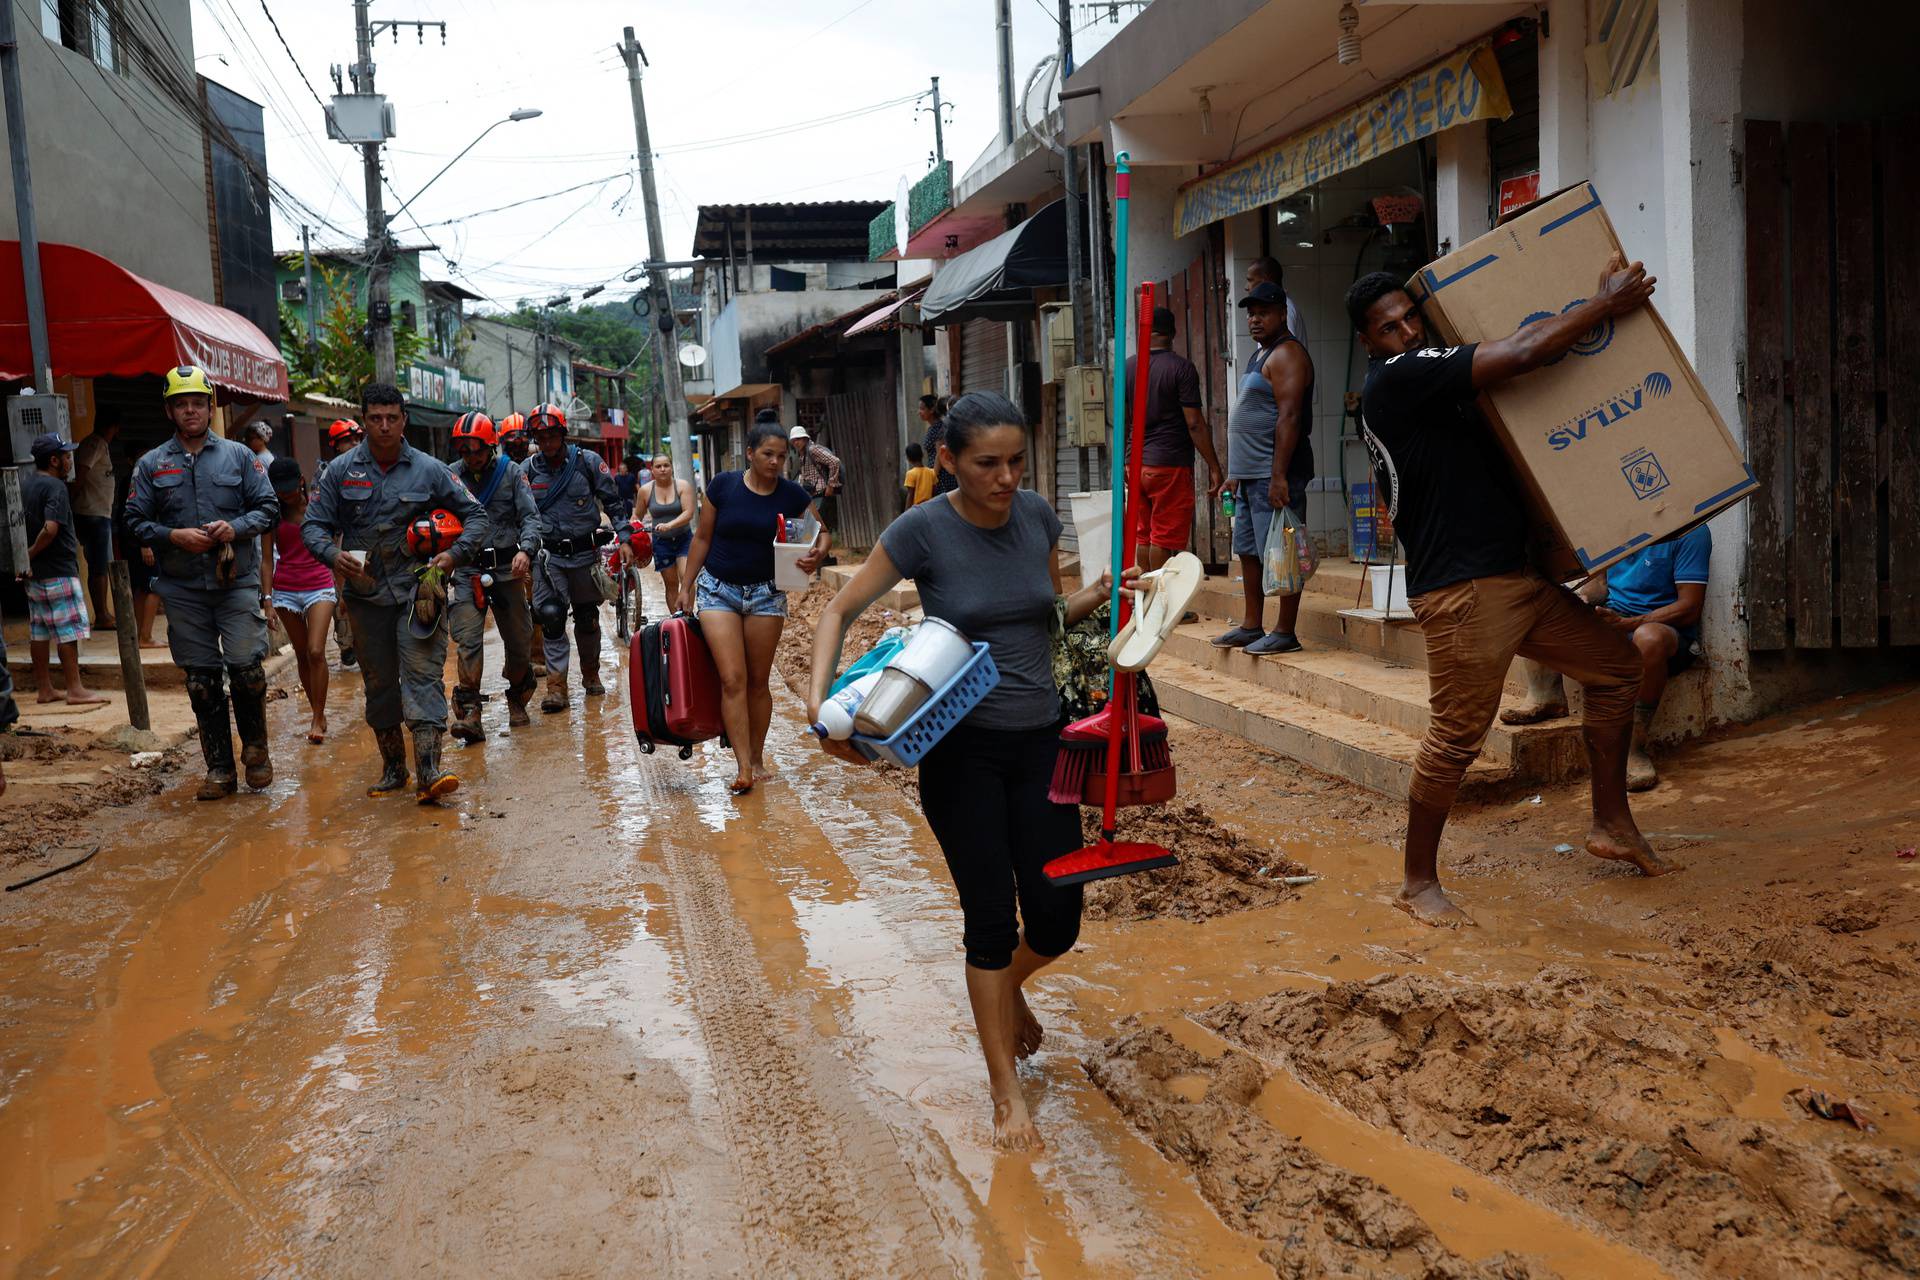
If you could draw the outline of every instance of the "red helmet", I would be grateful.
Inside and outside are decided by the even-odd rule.
[[[527,423],[530,430],[536,433],[556,425],[564,431],[568,425],[565,411],[559,406],[551,402],[541,402],[527,416]]]
[[[631,521],[628,542],[636,558],[645,559],[652,557],[653,544],[650,532],[637,521]]]
[[[497,444],[495,424],[486,414],[477,411],[463,414],[452,425],[451,436],[456,443],[465,440],[476,440],[491,447]]]
[[[501,440],[506,440],[524,437],[527,431],[526,420],[523,414],[515,412],[502,418],[497,425],[498,435]]]
[[[422,557],[432,556],[451,548],[463,532],[463,524],[457,516],[444,509],[435,509],[428,515],[411,521],[406,532],[406,544],[410,554]]]
[[[356,421],[349,419],[337,419],[329,425],[327,434],[329,443],[337,445],[344,439],[364,436],[363,428]]]

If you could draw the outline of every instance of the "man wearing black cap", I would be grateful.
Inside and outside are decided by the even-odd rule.
[[[1275,284],[1264,282],[1255,285],[1238,304],[1247,311],[1249,333],[1256,347],[1243,374],[1228,426],[1228,478],[1237,498],[1231,541],[1242,570],[1244,611],[1242,623],[1212,640],[1217,648],[1243,648],[1252,655],[1291,653],[1302,648],[1294,633],[1300,602],[1299,594],[1281,597],[1275,631],[1264,632],[1261,558],[1272,521],[1283,507],[1305,524],[1308,485],[1315,472],[1310,432],[1314,371],[1305,347],[1286,327],[1286,296]]]
[[[1204,414],[1198,372],[1194,365],[1171,347],[1177,332],[1176,316],[1168,307],[1154,309],[1149,345],[1139,518],[1141,543],[1134,551],[1137,563],[1147,570],[1159,569],[1171,556],[1190,547],[1195,505],[1194,466],[1197,451],[1209,469],[1209,500],[1217,501],[1226,484],[1226,471],[1220,464]],[[1127,385],[1131,387],[1137,360],[1128,361]]]
[[[79,569],[78,541],[66,483],[72,471],[72,453],[78,447],[49,432],[34,439],[31,448],[35,469],[21,475],[21,498],[29,544],[29,572],[24,576],[28,602],[30,650],[41,703],[95,704],[107,700],[83,687],[78,661],[78,642],[91,634]],[[56,690],[51,673],[51,655],[57,645],[65,686],[64,693]]]

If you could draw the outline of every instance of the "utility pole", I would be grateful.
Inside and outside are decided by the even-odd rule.
[[[690,433],[674,331],[675,324],[660,211],[642,87],[642,66],[647,60],[631,26],[627,26],[618,49],[627,66],[646,219],[649,251],[646,265],[652,312],[662,342],[661,368],[675,473],[690,480],[693,475]]]
[[[310,227],[303,224],[301,230],[303,249],[304,281],[307,328],[307,347],[310,356],[318,351],[318,338],[316,324],[316,312],[317,302],[314,290]]]
[[[935,155],[936,165],[945,163],[943,132],[942,105],[938,76],[932,76],[931,83],[932,107],[936,147]]]
[[[377,382],[393,383],[397,374],[391,311],[389,246],[383,206],[379,142],[362,143],[367,226],[366,250],[369,272],[367,313]],[[372,57],[372,32],[368,14],[370,0],[354,0],[357,60],[356,93],[373,95],[375,69]]]
[[[41,392],[53,392],[51,360],[34,201],[32,191],[24,104],[15,31],[14,5],[0,4],[0,76],[5,108],[32,365],[32,378]]]
[[[1010,146],[1016,139],[1013,71],[1012,0],[996,0],[997,55],[999,86],[999,119],[1000,141],[1003,146]]]
[[[1079,149],[1068,140],[1064,147],[1064,189],[1067,208],[1066,227],[1068,297],[1073,304],[1074,362],[1084,365],[1087,361],[1088,308],[1081,303],[1080,286],[1083,277],[1082,206],[1079,172]],[[1058,41],[1059,82],[1063,90],[1073,70],[1071,0],[1059,0]]]

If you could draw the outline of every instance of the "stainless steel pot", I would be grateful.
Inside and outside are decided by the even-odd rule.
[[[881,674],[860,705],[853,722],[854,732],[876,739],[889,738],[910,720],[913,715],[932,697],[932,690],[926,683],[897,667],[889,666]]]

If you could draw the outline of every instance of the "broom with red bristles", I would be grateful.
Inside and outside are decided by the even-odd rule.
[[[1101,770],[1101,841],[1047,862],[1042,870],[1050,883],[1061,886],[1175,865],[1175,855],[1155,844],[1116,841],[1117,809],[1123,805],[1161,803],[1173,796],[1174,774],[1164,721],[1138,712],[1134,672],[1115,671],[1110,699],[1102,711],[1066,727],[1049,795],[1057,804],[1090,802],[1095,770]],[[1128,496],[1139,487],[1154,287],[1151,281],[1142,287],[1130,429],[1121,419],[1115,422],[1113,581],[1110,639],[1125,622],[1128,603],[1119,590],[1120,569],[1138,542],[1139,507]],[[1125,153],[1116,158],[1116,282],[1126,281],[1128,167]],[[1125,293],[1115,303],[1115,405],[1124,402],[1120,384],[1125,368]]]

